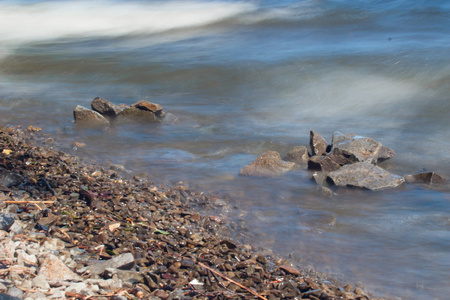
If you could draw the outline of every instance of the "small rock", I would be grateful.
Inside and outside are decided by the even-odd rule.
[[[329,156],[318,156],[318,155],[310,158],[308,162],[308,168],[314,170],[321,170],[325,172],[331,172],[336,170],[340,168],[340,165],[332,160]]]
[[[287,153],[284,159],[286,161],[293,162],[299,165],[304,165],[308,163],[309,156],[308,153],[308,149],[304,146],[296,146],[291,150]]]
[[[103,277],[107,279],[113,278],[114,275],[116,275],[118,279],[124,282],[128,282],[133,284],[138,283],[145,283],[143,274],[139,273],[135,271],[122,270],[110,268],[108,268],[103,272]]]
[[[5,213],[0,213],[0,230],[9,231],[15,221],[13,216],[11,215],[13,214]]]
[[[96,263],[88,267],[87,270],[89,270],[91,274],[102,274],[105,270],[109,268],[127,270],[131,269],[134,265],[134,258],[132,253],[126,253],[117,256],[109,260]]]
[[[339,170],[329,173],[327,179],[337,186],[344,186],[364,188],[371,190],[379,190],[396,187],[404,183],[404,179],[400,176],[392,174],[385,170],[366,162],[361,162],[341,167]]]
[[[279,268],[286,272],[290,274],[297,275],[301,275],[301,272],[295,268],[290,266],[279,266]]]
[[[128,107],[130,108],[125,108],[122,112],[118,114],[117,118],[117,122],[120,123],[131,123],[129,122],[137,123],[135,122],[142,123],[157,123],[161,122],[160,118],[154,113],[148,110],[144,110],[133,107]]]
[[[403,177],[407,183],[423,183],[431,185],[434,184],[443,184],[447,182],[446,178],[434,172],[426,172],[428,173],[423,173],[411,175],[407,175]]]
[[[314,172],[312,176],[312,179],[319,185],[327,185],[326,179],[328,175],[328,173],[324,172]]]
[[[32,282],[32,287],[36,287],[41,289],[46,290],[50,289],[50,286],[45,277],[46,276],[40,275],[39,275],[34,278],[33,277],[31,284]]]
[[[162,106],[158,104],[150,102],[145,100],[142,100],[137,102],[130,106],[143,110],[147,110],[152,112],[157,116],[161,117],[163,114],[162,110],[163,110]]]
[[[60,261],[59,258],[52,254],[44,254],[39,257],[40,267],[38,271],[38,275],[43,275],[47,281],[58,281],[62,280],[69,281],[80,281],[83,279],[76,274]]]
[[[68,292],[76,293],[86,295],[94,295],[95,293],[91,290],[89,288],[86,283],[82,282],[76,282],[78,283],[73,283],[68,287],[67,287],[65,291]]]
[[[318,134],[313,131],[310,131],[310,140],[311,156],[318,155],[323,155],[327,154],[328,143],[326,141],[322,136]]]
[[[75,121],[76,124],[80,126],[91,127],[105,127],[110,125],[110,123],[107,119],[97,112],[88,109],[79,105],[77,105],[73,112]]]
[[[239,175],[244,176],[277,176],[282,174],[292,169],[296,164],[292,162],[286,162],[282,160],[280,154],[275,151],[268,151],[261,155],[256,160],[240,170]]]
[[[6,297],[4,298],[8,300],[11,299],[16,299],[15,296],[16,297],[22,300],[24,292],[18,288],[13,286],[9,288],[6,296],[8,295],[13,297],[14,298],[10,298]],[[5,295],[1,295],[2,297]]]
[[[95,111],[106,117],[116,117],[122,110],[122,108],[117,105],[99,97],[96,97],[91,103],[91,109]]]
[[[24,177],[22,175],[12,172],[0,167],[0,185],[3,186],[10,188],[8,187],[16,186],[20,184],[24,181]]]
[[[318,195],[323,198],[332,198],[334,194],[332,190],[326,187],[322,186],[320,187],[318,187],[316,191],[317,191]]]
[[[357,162],[366,162],[374,164],[384,161],[395,156],[395,152],[390,148],[382,146],[382,144],[370,138],[355,136],[351,137],[347,136],[345,140],[336,145],[334,145],[330,156],[332,160],[341,165],[351,164]]]

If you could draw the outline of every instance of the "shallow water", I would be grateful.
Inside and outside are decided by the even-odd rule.
[[[409,185],[395,191],[342,193],[330,200],[318,197],[308,171],[295,171],[276,179],[238,178],[238,170],[267,150],[277,150],[283,155],[294,146],[308,143],[309,130],[314,129],[329,140],[334,131],[349,132],[371,137],[394,149],[398,155],[381,166],[399,175],[432,170],[450,178],[450,98],[450,5],[442,1],[310,1],[4,1],[0,2],[0,117],[3,123],[40,126],[66,148],[75,140],[89,145],[75,152],[81,155],[122,164],[135,172],[145,172],[156,182],[188,181],[208,191],[232,195],[226,200],[236,207],[227,213],[230,220],[244,223],[248,231],[240,232],[261,245],[289,255],[302,266],[311,265],[342,280],[361,283],[379,295],[392,295],[405,299],[445,299],[449,292],[450,256],[448,249],[450,238],[450,193],[448,188],[438,189]],[[107,131],[74,130],[72,111],[77,104],[87,106],[97,96],[119,103],[130,104],[142,99],[161,103],[168,116],[161,126],[129,125]]]

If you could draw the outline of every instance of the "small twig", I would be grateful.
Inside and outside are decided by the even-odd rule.
[[[264,300],[268,300],[266,298],[260,295],[251,289],[248,288],[233,280],[217,271],[216,271],[211,268],[200,262],[197,263],[202,267],[205,268],[215,274],[223,278],[240,287],[248,291],[254,295]]]
[[[21,201],[6,200],[8,201],[4,201],[4,203],[9,204],[34,204],[39,203],[48,204],[52,204],[56,201],[25,201],[19,200]]]

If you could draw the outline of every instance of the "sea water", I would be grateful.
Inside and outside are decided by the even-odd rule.
[[[450,193],[448,187],[405,186],[399,189],[380,192],[351,191],[326,200],[316,194],[310,172],[298,170],[274,179],[237,177],[240,169],[268,150],[279,151],[282,156],[295,146],[308,144],[309,130],[315,130],[329,141],[334,131],[371,137],[394,149],[398,155],[381,166],[398,176],[432,170],[450,178],[450,1],[360,1],[338,0],[262,1],[0,1],[0,121],[5,124],[41,127],[67,149],[75,141],[88,144],[74,152],[81,156],[118,163],[137,173],[144,172],[156,183],[185,181],[211,192],[223,195],[232,207],[226,218],[243,226],[235,236],[243,236],[258,245],[289,256],[295,264],[305,267],[311,266],[343,281],[359,282],[376,295],[390,295],[403,299],[446,299],[450,293]],[[118,104],[130,104],[143,99],[161,104],[168,115],[161,126],[128,125],[104,131],[74,129],[72,110],[77,104],[89,107],[91,100],[98,96]]]

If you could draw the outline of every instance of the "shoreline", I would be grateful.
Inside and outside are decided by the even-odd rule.
[[[263,255],[252,245],[239,243],[229,238],[230,226],[216,213],[224,201],[217,197],[193,190],[182,184],[171,187],[156,186],[141,177],[126,174],[120,165],[99,165],[85,164],[77,157],[52,148],[41,141],[41,134],[32,128],[24,129],[2,126],[0,130],[0,153],[2,172],[16,181],[2,188],[0,201],[1,215],[7,224],[0,232],[0,249],[12,247],[0,260],[4,267],[0,271],[0,292],[33,299],[39,292],[47,299],[108,299],[115,297],[145,299],[374,299],[359,287],[330,282],[317,273],[302,269],[277,255]],[[66,270],[65,276],[46,273],[48,261],[54,265],[62,263],[59,269]],[[112,263],[119,258],[127,260],[118,265]],[[37,283],[35,278],[43,279],[44,283]]]

